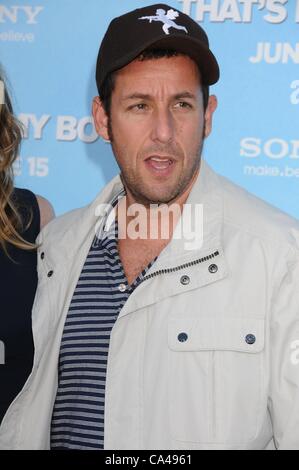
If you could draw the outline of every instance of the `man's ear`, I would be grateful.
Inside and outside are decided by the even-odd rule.
[[[109,141],[108,122],[108,117],[106,113],[101,100],[99,96],[97,96],[93,99],[92,108],[92,113],[94,121],[96,131],[104,140]]]
[[[207,137],[210,135],[212,128],[212,124],[213,114],[217,107],[217,99],[215,95],[211,95],[209,98],[208,104],[205,113],[205,137]]]

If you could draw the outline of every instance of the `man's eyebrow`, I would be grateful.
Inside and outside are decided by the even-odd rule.
[[[152,96],[148,94],[138,93],[132,93],[134,94],[126,95],[121,99],[124,101],[137,99],[146,100],[151,100],[152,98]],[[193,94],[187,91],[183,91],[183,92],[178,93],[173,96],[172,99],[176,100],[180,99],[187,98],[191,99],[196,100],[196,96]]]
[[[184,92],[176,94],[174,97],[175,101],[176,100],[184,98],[188,98],[191,99],[196,100],[196,96],[194,94],[187,91],[184,91]]]
[[[145,100],[149,100],[151,99],[151,95],[147,94],[139,93],[132,93],[134,94],[127,95],[122,98],[123,101],[129,100],[140,99]]]

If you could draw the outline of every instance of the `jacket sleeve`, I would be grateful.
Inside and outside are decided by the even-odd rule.
[[[287,260],[287,268],[284,273],[284,276],[276,286],[271,305],[270,344],[270,385],[269,408],[273,426],[274,438],[275,445],[278,450],[299,450],[299,249],[292,249]]]

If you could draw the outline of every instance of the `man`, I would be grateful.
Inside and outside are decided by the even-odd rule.
[[[110,142],[121,172],[89,207],[75,211],[52,222],[39,236],[39,287],[33,310],[33,328],[35,340],[35,360],[32,375],[4,419],[0,434],[0,448],[21,449],[275,449],[299,449],[299,378],[298,355],[299,331],[299,227],[297,222],[214,173],[201,158],[203,141],[210,133],[217,98],[209,95],[209,88],[219,77],[218,63],[209,48],[207,36],[196,21],[166,5],[152,5],[129,13],[113,20],[104,37],[97,61],[97,81],[99,96],[93,101],[93,114],[97,133]]]

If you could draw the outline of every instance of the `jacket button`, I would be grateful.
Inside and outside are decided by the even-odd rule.
[[[254,344],[256,342],[256,338],[255,335],[251,334],[248,334],[245,338],[246,343],[250,345]]]
[[[125,292],[126,290],[126,285],[124,284],[120,284],[118,287],[119,291],[121,292]]]
[[[190,282],[190,277],[186,275],[185,275],[181,277],[180,281],[182,285],[188,285]]]
[[[188,338],[188,335],[185,333],[180,333],[178,336],[178,340],[181,342],[186,342]]]
[[[43,251],[41,254],[41,259],[43,260],[45,256],[45,254]]]
[[[49,271],[47,275],[49,276],[47,277],[52,277],[52,276],[54,272],[52,269],[51,271]]]
[[[218,266],[215,264],[211,264],[208,269],[210,273],[214,274],[215,273],[218,271]]]

